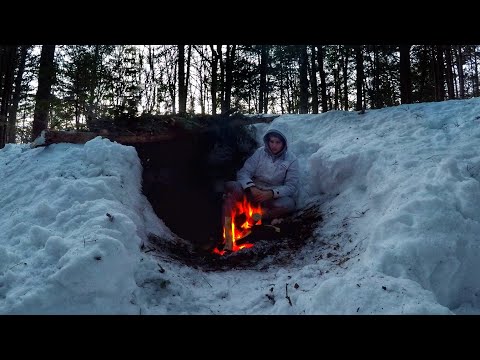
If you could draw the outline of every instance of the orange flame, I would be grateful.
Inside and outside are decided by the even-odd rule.
[[[255,222],[254,214],[262,215],[262,210],[260,205],[255,206],[249,202],[245,195],[242,200],[236,203],[234,208],[232,210],[231,214],[226,214],[232,219],[231,223],[225,223],[223,230],[223,239],[222,244],[226,244],[227,239],[227,235],[231,236],[233,244],[231,251],[238,251],[245,248],[250,248],[254,246],[250,243],[246,243],[239,245],[236,244],[237,240],[241,239],[247,236],[251,233],[251,228],[255,225],[261,225],[261,219]],[[212,252],[221,255],[225,254],[225,250],[220,250],[216,248]],[[244,223],[238,224],[238,219]]]

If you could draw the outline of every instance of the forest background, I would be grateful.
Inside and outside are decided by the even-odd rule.
[[[230,44],[190,45],[186,44],[160,45],[0,45],[0,149],[7,143],[27,143],[36,138],[43,129],[62,130],[89,130],[96,121],[116,121],[122,118],[135,118],[140,116],[178,114],[189,117],[198,114],[222,114],[234,111],[245,114],[303,114],[325,112],[333,110],[362,111],[405,104],[470,98],[479,96],[479,61],[480,49],[478,45],[417,45],[404,43],[399,45],[320,45],[266,45]]]

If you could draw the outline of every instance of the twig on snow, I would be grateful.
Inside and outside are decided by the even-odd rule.
[[[293,307],[291,299],[288,294],[288,283],[286,283],[286,296],[285,296],[288,301],[291,307],[292,305]]]

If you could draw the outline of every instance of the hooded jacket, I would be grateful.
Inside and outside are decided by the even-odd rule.
[[[292,197],[296,196],[298,190],[299,174],[298,161],[295,155],[288,151],[288,144],[285,135],[277,129],[271,129],[263,136],[264,145],[255,151],[253,155],[246,160],[243,167],[237,173],[237,181],[239,181],[244,189],[254,186],[263,190],[273,190],[275,198],[286,196]],[[284,143],[282,151],[275,155],[270,151],[268,144],[268,139],[270,134],[274,134],[282,139]]]

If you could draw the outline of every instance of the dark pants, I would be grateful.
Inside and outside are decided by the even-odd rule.
[[[286,215],[295,211],[296,204],[294,199],[290,197],[281,197],[279,198],[266,200],[260,204],[263,212],[262,219],[267,221]],[[225,193],[226,195],[224,201],[222,215],[222,224],[226,214],[230,214],[234,208],[236,202],[241,201],[245,193],[240,183],[236,181],[229,181],[225,183]],[[249,198],[250,203],[254,201]],[[247,196],[249,196],[249,192],[247,192]]]

